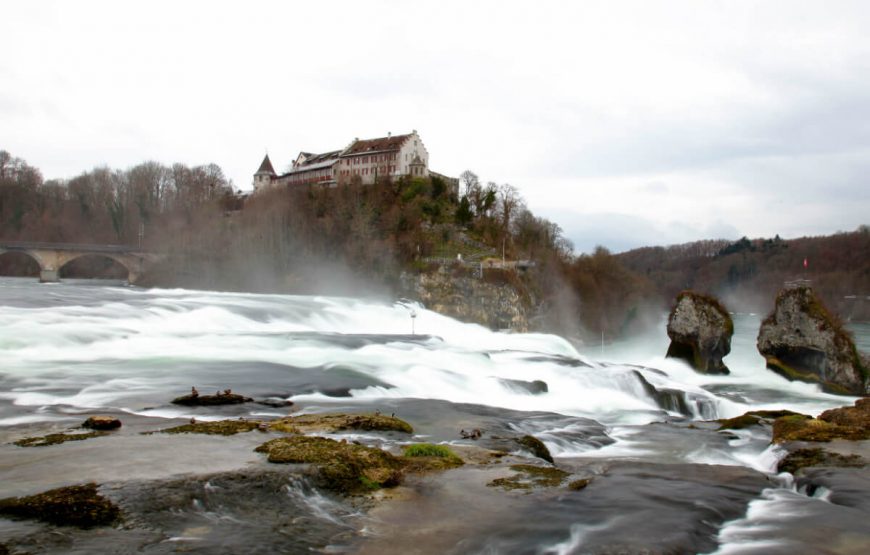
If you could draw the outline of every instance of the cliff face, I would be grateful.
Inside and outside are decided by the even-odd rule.
[[[434,272],[418,274],[405,273],[400,277],[404,295],[419,301],[428,309],[467,322],[476,323],[492,329],[508,329],[518,332],[527,332],[529,328],[529,319],[531,315],[531,303],[527,294],[510,283],[494,283],[469,275],[453,275],[448,268],[443,267]]]
[[[790,379],[820,383],[824,390],[834,393],[858,395],[868,395],[870,384],[862,358],[850,336],[839,327],[809,286],[782,290],[777,297],[775,309],[762,323],[757,342],[757,348],[766,359],[768,368]]]
[[[689,291],[685,291],[678,296],[676,303],[669,316],[667,328],[667,333],[671,340],[666,356],[684,359],[698,372],[712,374],[730,374],[729,370],[722,360],[730,351],[733,323],[727,311],[716,299]]]

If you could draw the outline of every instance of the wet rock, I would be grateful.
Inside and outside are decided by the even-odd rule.
[[[541,380],[537,380],[529,381],[513,379],[500,378],[499,381],[512,389],[523,391],[536,395],[549,392],[547,383]]]
[[[820,448],[801,448],[790,453],[780,461],[777,467],[777,472],[789,472],[795,475],[801,469],[809,467],[856,467],[858,468],[866,466],[868,462],[860,456],[853,454],[845,455],[833,452]]]
[[[257,404],[274,408],[282,408],[286,407],[293,406],[293,402],[284,398],[278,397],[270,397],[268,398],[257,401],[256,400]]]
[[[568,484],[568,488],[573,491],[579,491],[584,489],[591,483],[592,479],[590,478],[584,478],[582,479],[578,479],[573,481]]]
[[[858,399],[852,407],[848,406],[826,410],[819,415],[819,419],[831,423],[842,426],[870,429],[870,398]]]
[[[44,436],[24,438],[20,440],[15,441],[14,444],[21,447],[38,447],[55,445],[71,441],[80,441],[102,436],[107,434],[104,432],[96,431],[87,433],[55,433]]]
[[[295,436],[274,439],[257,447],[255,451],[267,454],[268,461],[274,463],[306,463],[315,465],[317,484],[326,489],[346,494],[356,494],[384,487],[392,487],[398,485],[402,479],[403,462],[386,451],[346,442],[341,442],[326,438],[311,436]]]
[[[787,410],[760,410],[758,411],[750,411],[740,416],[728,419],[720,419],[716,421],[721,425],[717,430],[739,429],[743,429],[751,426],[765,424],[770,424],[778,418],[785,416],[806,416]]]
[[[143,432],[143,434],[148,435],[155,433],[177,434],[182,433],[189,433],[215,435],[222,435],[226,436],[258,430],[263,431],[263,422],[256,420],[223,420],[210,422],[202,421],[195,421],[191,423],[171,428],[159,430],[156,432]]]
[[[115,417],[102,415],[92,416],[88,418],[82,423],[81,427],[96,430],[113,430],[121,427],[122,425],[121,421]]]
[[[253,399],[237,394],[231,392],[231,390],[225,390],[212,395],[201,395],[194,388],[190,394],[175,398],[171,403],[186,406],[214,406],[240,404],[249,402],[253,402]]]
[[[768,368],[789,379],[817,383],[827,392],[854,395],[867,395],[870,391],[869,369],[864,365],[851,336],[823,305],[811,288],[803,286],[782,290],[777,297],[775,309],[761,324],[757,341],[757,349],[765,357]]]
[[[638,370],[632,370],[633,374],[641,384],[644,390],[656,403],[661,408],[667,411],[679,413],[691,417],[692,413],[686,401],[685,392],[668,388],[655,388]]]
[[[779,418],[774,422],[773,433],[773,442],[778,443],[789,441],[810,441],[827,442],[834,439],[861,440],[870,439],[870,398],[858,399],[854,405],[825,411],[815,418],[804,415],[792,415]]]
[[[369,414],[311,414],[295,416],[269,422],[269,428],[274,431],[278,431],[290,433],[329,433],[346,430],[379,431],[393,431],[407,433],[414,433],[411,425],[394,415],[383,415],[379,413]]]
[[[34,519],[61,526],[74,526],[82,528],[90,528],[98,526],[109,526],[121,520],[121,514],[119,508],[98,493],[95,483],[53,489],[33,496],[8,498],[0,500],[0,514],[15,518]]]
[[[781,443],[789,441],[804,441],[827,442],[837,439],[854,440],[863,440],[870,439],[870,428],[863,426],[839,425],[821,419],[817,419],[804,415],[779,417],[773,424],[773,443]]]
[[[684,291],[677,296],[676,303],[669,316],[667,328],[668,335],[671,340],[666,356],[685,360],[698,372],[709,374],[730,374],[722,359],[730,352],[730,345],[733,332],[733,322],[727,311],[715,298],[690,291]]]
[[[540,440],[530,435],[526,435],[516,439],[516,442],[529,451],[535,456],[548,462],[554,463],[552,456],[545,444]]]
[[[570,474],[555,467],[543,467],[531,465],[513,465],[509,468],[516,473],[512,476],[493,480],[486,485],[490,487],[498,487],[507,490],[530,490],[535,488],[554,487],[559,487]]]

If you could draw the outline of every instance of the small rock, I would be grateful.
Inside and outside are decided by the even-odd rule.
[[[253,401],[253,399],[237,394],[233,393],[228,389],[223,392],[218,391],[213,395],[201,395],[193,388],[190,394],[175,398],[171,403],[186,406],[211,406],[240,404]]]
[[[92,416],[86,419],[80,427],[96,430],[111,430],[119,428],[123,425],[120,420],[111,416],[100,415],[96,416]]]
[[[554,463],[552,456],[545,444],[540,440],[530,435],[526,435],[516,440],[519,444],[531,452],[534,456],[542,459],[550,463]]]
[[[113,525],[122,518],[118,507],[98,493],[96,483],[72,486],[54,489],[33,496],[8,498],[0,500],[0,514],[10,517],[34,519],[62,526],[73,526],[84,528]]]

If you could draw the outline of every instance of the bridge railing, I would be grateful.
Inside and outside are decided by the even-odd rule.
[[[19,250],[42,249],[63,250],[118,253],[143,252],[140,248],[130,245],[94,244],[62,243],[33,242],[15,241],[6,241],[0,240],[0,248],[11,250]]]

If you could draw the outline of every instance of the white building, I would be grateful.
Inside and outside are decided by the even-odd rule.
[[[429,177],[428,153],[415,129],[409,134],[362,140],[354,139],[345,149],[316,154],[302,151],[293,161],[289,171],[281,175],[277,175],[267,154],[254,176],[253,184],[255,192],[272,187],[319,183],[326,185],[332,185],[356,181],[366,184],[373,184],[380,177],[387,176],[394,178],[404,176]]]

